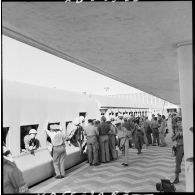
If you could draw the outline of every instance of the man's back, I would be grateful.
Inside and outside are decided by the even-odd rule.
[[[128,121],[124,121],[124,123],[122,123],[122,126],[126,128],[126,129],[130,131],[131,129],[130,122]]]
[[[151,128],[153,129],[157,129],[159,125],[157,120],[155,120],[151,122]]]
[[[102,135],[108,135],[108,133],[110,130],[110,125],[108,123],[104,122],[100,123],[100,124],[98,128],[99,133],[100,137]]]
[[[90,136],[98,135],[97,127],[90,125],[86,126],[83,126],[84,132],[85,135]]]
[[[51,139],[51,141],[53,145],[54,146],[58,146],[64,143],[65,137],[65,135],[61,132],[63,131],[58,130],[60,131],[48,131],[47,129],[47,132]]]

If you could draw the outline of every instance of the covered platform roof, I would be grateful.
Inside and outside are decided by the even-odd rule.
[[[175,1],[123,2],[118,2],[114,3],[108,2],[86,2],[77,4],[72,2],[71,3],[59,2],[29,2],[2,2],[2,16],[3,34],[11,37],[82,66],[124,83],[161,98],[175,104],[180,104],[179,85],[179,78],[177,60],[177,44],[184,41],[192,41],[192,1]]]

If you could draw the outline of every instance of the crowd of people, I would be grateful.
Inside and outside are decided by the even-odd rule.
[[[45,129],[47,135],[50,137],[53,151],[52,154],[55,173],[55,179],[65,178],[65,168],[66,146],[67,141],[77,147],[80,147],[83,152],[86,145],[86,151],[88,155],[88,162],[90,166],[97,166],[102,163],[106,163],[118,159],[118,150],[122,151],[122,166],[128,166],[128,156],[129,148],[133,148],[137,149],[137,154],[141,155],[144,143],[146,147],[151,146],[167,147],[165,137],[168,132],[166,116],[158,114],[156,118],[153,113],[151,121],[147,116],[136,117],[125,115],[120,115],[116,118],[107,118],[103,115],[100,120],[89,119],[87,125],[84,118],[75,120],[73,124],[75,128],[68,134],[64,133],[59,125],[51,125],[49,129]],[[17,167],[12,158],[11,152],[6,147],[4,143],[3,150],[4,186],[4,191],[12,193],[28,192],[28,188],[22,176],[21,172]],[[184,153],[183,144],[183,138],[181,118],[173,114],[172,116],[172,127],[173,131],[172,140],[176,142],[176,161],[175,178],[174,183],[179,183],[179,174],[181,171],[181,164]],[[35,129],[31,129],[28,136],[24,137],[25,147],[32,155],[34,150],[38,149],[40,146],[38,139],[36,137],[37,132]]]
[[[88,121],[88,125],[83,125],[84,134],[87,138],[88,159],[90,166],[94,165],[96,166],[101,163],[105,163],[118,158],[118,149],[122,151],[123,157],[123,166],[128,166],[128,148],[135,148],[138,150],[137,154],[141,154],[144,143],[146,147],[151,145],[155,146],[166,147],[165,137],[167,132],[167,124],[164,114],[162,117],[159,113],[157,118],[153,114],[150,122],[147,116],[135,117],[133,116],[123,115],[116,118],[108,118],[107,120],[105,116],[101,116],[101,121],[89,119]]]
[[[112,118],[106,119],[106,117],[102,116],[101,121],[88,119],[88,125],[83,127],[87,139],[88,159],[90,166],[94,165],[95,167],[101,163],[106,163],[110,161],[118,159],[118,152],[117,148],[122,151],[123,160],[122,165],[124,166],[128,166],[128,154],[129,148],[136,148],[138,152],[137,151],[138,156],[141,153],[144,143],[147,147],[152,145],[153,146],[166,147],[167,145],[165,139],[168,132],[167,120],[164,115],[157,114],[157,118],[153,113],[151,121],[147,116],[135,117],[126,115],[120,116],[116,119]],[[172,127],[172,141],[176,143],[176,150],[175,159],[176,163],[174,184],[179,183],[179,173],[181,173],[181,165],[184,154],[183,142],[183,138],[182,119],[176,112],[171,115]]]

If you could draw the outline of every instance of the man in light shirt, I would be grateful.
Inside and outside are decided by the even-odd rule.
[[[65,176],[65,159],[66,155],[65,142],[65,135],[63,134],[61,129],[59,125],[50,125],[50,130],[46,129],[46,131],[48,135],[51,139],[51,142],[53,146],[53,162],[56,175],[55,178],[57,179],[64,178]]]
[[[161,126],[159,128],[159,133],[160,145],[161,147],[165,147],[167,145],[165,141],[166,127],[167,126],[164,114],[162,117]]]
[[[84,135],[87,136],[87,144],[88,154],[88,158],[90,166],[94,165],[95,166],[99,165],[98,158],[98,143],[97,136],[99,136],[99,131],[98,133],[97,126],[96,128],[93,124],[93,120],[91,119],[89,119],[88,122],[88,126],[83,126],[84,130]]]

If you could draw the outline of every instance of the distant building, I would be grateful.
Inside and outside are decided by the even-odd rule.
[[[179,106],[170,103],[152,95],[148,94],[144,92],[140,92],[136,93],[126,94],[108,95],[104,96],[100,95],[91,95],[90,97],[96,100],[99,106],[99,107],[101,114],[110,115],[116,116],[119,112],[123,114],[126,113],[130,115],[132,114],[135,116],[142,116],[140,115],[148,116],[150,119],[152,114],[156,114],[158,113],[163,114],[167,117],[170,112],[181,112],[181,110]]]

